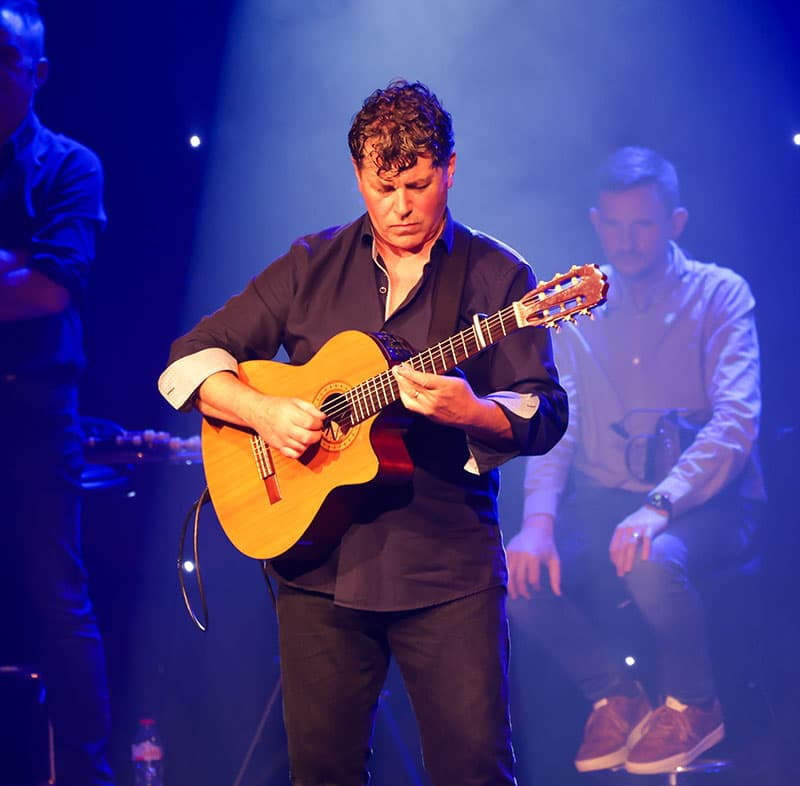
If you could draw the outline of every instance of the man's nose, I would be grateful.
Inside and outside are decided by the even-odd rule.
[[[411,209],[410,201],[408,198],[408,194],[404,188],[398,188],[395,192],[395,209],[398,214],[403,215],[407,215]]]
[[[635,250],[637,244],[635,227],[633,226],[623,227],[622,236],[622,241],[623,249],[627,251]]]

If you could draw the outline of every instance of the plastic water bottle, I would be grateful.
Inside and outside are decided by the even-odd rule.
[[[140,719],[131,749],[131,756],[134,773],[134,786],[164,786],[163,775],[163,758],[164,752],[163,745],[154,720],[149,718]]]

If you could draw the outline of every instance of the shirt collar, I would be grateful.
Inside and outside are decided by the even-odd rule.
[[[30,110],[20,125],[11,136],[4,147],[4,149],[11,149],[13,157],[18,157],[23,150],[33,141],[38,132],[41,127],[41,123],[33,110]]]
[[[439,236],[434,244],[434,248],[438,246],[443,246],[448,255],[452,253],[454,238],[454,223],[449,208],[446,208],[444,226]],[[361,238],[363,243],[373,245],[373,258],[378,256],[374,250],[374,233],[369,216],[366,212],[362,217]]]

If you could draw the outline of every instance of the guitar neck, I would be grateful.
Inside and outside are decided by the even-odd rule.
[[[549,281],[540,284],[519,300],[489,316],[476,315],[470,327],[409,358],[408,362],[417,371],[442,375],[466,359],[481,352],[519,328],[529,326],[556,327],[563,321],[575,322],[575,315],[591,315],[589,310],[605,301],[608,285],[606,277],[596,265],[573,266],[566,274],[559,274]],[[338,422],[345,428],[355,425],[373,416],[400,398],[399,388],[390,368],[335,397],[327,409],[323,406],[330,419]]]
[[[408,361],[416,371],[442,375],[470,357],[478,354],[520,327],[515,303],[502,309],[488,317],[477,317],[472,326],[411,357]],[[391,370],[387,370],[354,387],[345,394],[350,410],[350,423],[354,425],[367,419],[399,399],[400,395],[397,382]]]

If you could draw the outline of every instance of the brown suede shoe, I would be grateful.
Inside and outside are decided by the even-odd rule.
[[[720,705],[716,699],[711,709],[704,709],[698,706],[684,704],[669,695],[664,705],[654,711],[646,732],[628,755],[625,767],[631,773],[647,775],[672,772],[678,767],[685,767],[701,754],[723,739],[725,732]]]
[[[618,696],[610,696],[597,701],[586,723],[583,740],[575,759],[575,766],[578,771],[584,772],[618,767],[625,763],[629,751],[640,738],[651,714],[651,705],[643,689],[637,682],[638,695],[634,697]]]

